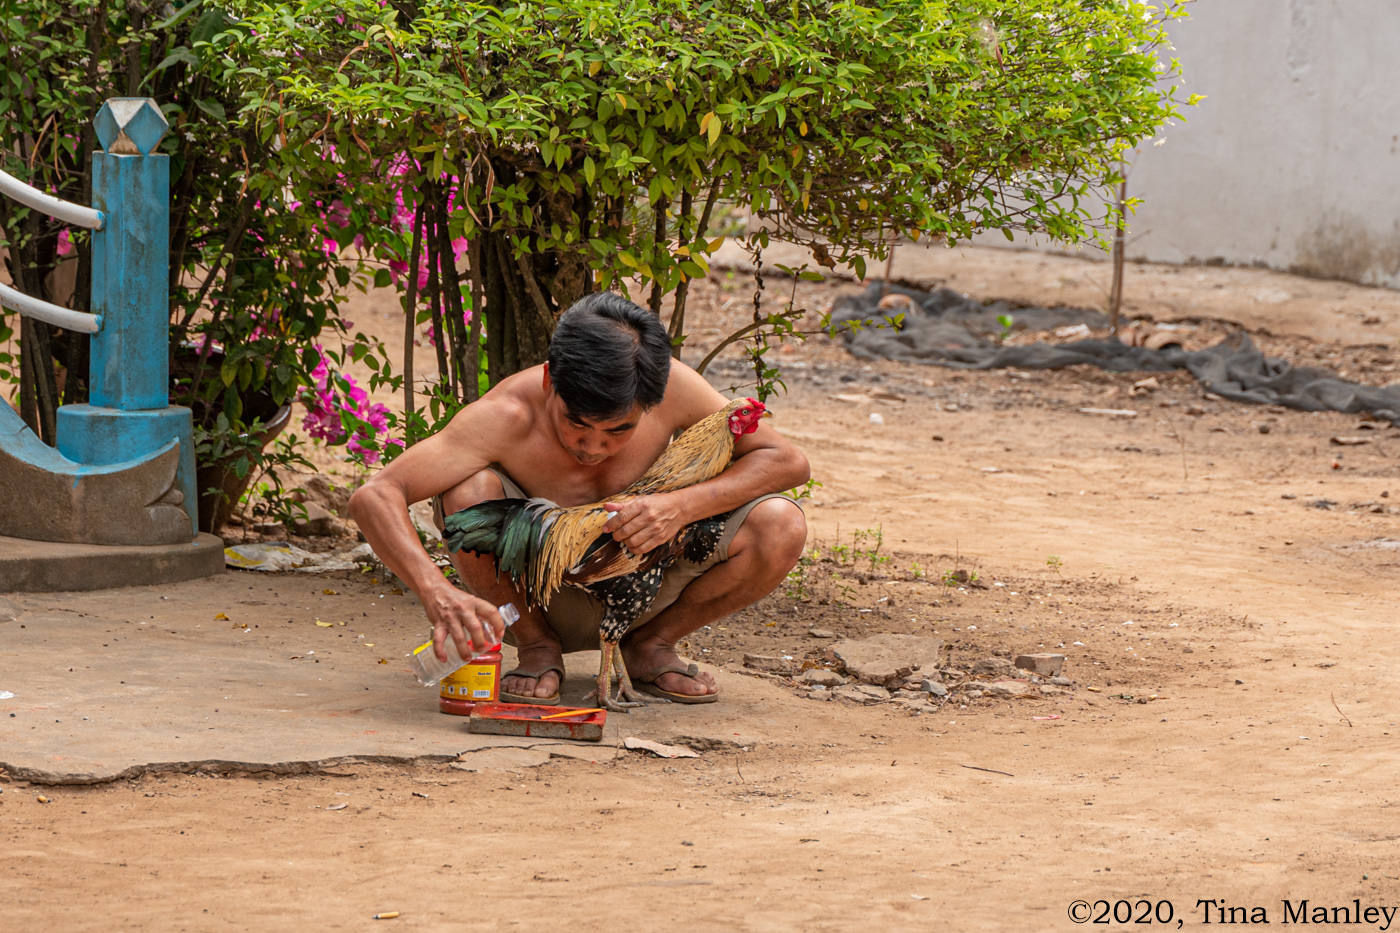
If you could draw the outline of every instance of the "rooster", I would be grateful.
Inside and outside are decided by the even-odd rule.
[[[700,563],[717,548],[727,514],[686,525],[670,542],[636,555],[601,529],[615,515],[602,502],[563,508],[544,498],[487,500],[446,517],[444,539],[450,549],[497,557],[497,574],[504,572],[521,588],[528,605],[547,608],[552,594],[564,585],[579,587],[605,606],[599,634],[602,657],[595,690],[587,699],[613,711],[645,704],[632,684],[620,654],[619,642],[655,599],[665,570],[679,558]],[[671,443],[645,474],[607,502],[615,504],[683,488],[715,478],[730,464],[736,438],[754,432],[767,412],[761,401],[741,398],[692,425]],[[619,683],[617,698],[610,696],[614,671]]]

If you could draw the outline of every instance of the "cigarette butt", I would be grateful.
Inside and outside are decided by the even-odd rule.
[[[571,710],[549,714],[539,718],[542,721],[583,715],[606,711],[601,708]]]
[[[396,911],[391,912],[385,912],[379,913],[373,916],[372,919],[381,920],[393,919],[400,916],[400,912]]]

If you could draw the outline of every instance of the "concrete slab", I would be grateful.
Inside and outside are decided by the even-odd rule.
[[[194,541],[179,544],[123,546],[47,542],[0,536],[0,592],[41,592],[86,591],[125,586],[173,583],[224,573],[223,541],[214,535],[200,533]]]
[[[0,698],[0,743],[0,768],[16,779],[55,784],[101,783],[156,771],[229,771],[295,773],[343,767],[356,761],[456,760],[465,753],[497,748],[502,753],[463,759],[471,770],[527,767],[553,757],[609,762],[628,735],[664,740],[682,731],[713,748],[765,743],[766,706],[782,691],[770,684],[739,676],[722,677],[723,702],[712,706],[662,704],[610,717],[602,744],[469,734],[466,718],[440,714],[436,690],[417,687],[404,657],[428,629],[415,599],[371,586],[360,576],[234,573],[210,580],[89,593],[10,595],[15,612],[0,616]],[[569,654],[563,700],[576,704],[591,687],[598,652]]]

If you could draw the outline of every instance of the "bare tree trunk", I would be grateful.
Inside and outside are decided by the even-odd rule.
[[[403,371],[405,404],[404,415],[406,420],[415,412],[414,385],[414,344],[416,336],[416,323],[418,296],[418,274],[422,235],[423,211],[423,201],[420,195],[413,214],[410,253],[408,262],[405,304]],[[411,430],[405,432],[405,444],[411,446],[416,440]]]
[[[428,300],[431,316],[431,326],[437,361],[439,386],[450,389],[451,373],[448,365],[442,315],[440,275],[438,265],[439,261],[435,228],[436,218],[434,203],[437,193],[437,183],[430,183],[423,188],[425,202],[424,217],[428,264]]]
[[[1110,334],[1116,337],[1119,332],[1119,323],[1123,289],[1125,250],[1125,219],[1126,185],[1126,177],[1119,185],[1117,206],[1119,217],[1119,225],[1115,232],[1112,257],[1113,267],[1112,282],[1109,301]]]

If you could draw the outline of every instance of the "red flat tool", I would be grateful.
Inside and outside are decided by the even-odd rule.
[[[471,733],[591,741],[601,741],[607,716],[606,710],[580,709],[576,716],[567,715],[567,708],[526,704],[500,703],[478,703],[471,714],[468,729]]]

